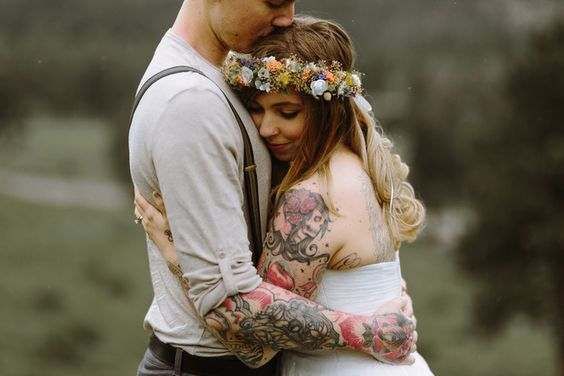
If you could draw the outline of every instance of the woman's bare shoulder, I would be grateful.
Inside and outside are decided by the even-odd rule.
[[[366,198],[367,191],[371,191],[372,184],[368,175],[363,166],[361,159],[351,152],[342,152],[336,154],[332,159],[330,165],[331,176],[330,187],[331,194],[336,202],[336,205],[340,203],[343,207],[352,209],[360,205],[364,208],[364,202]]]

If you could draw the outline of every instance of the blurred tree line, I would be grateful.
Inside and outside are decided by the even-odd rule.
[[[468,198],[478,215],[476,225],[466,234],[458,251],[460,266],[480,281],[481,288],[476,298],[475,313],[477,327],[491,334],[497,333],[514,316],[524,313],[535,323],[549,322],[557,343],[557,358],[560,362],[560,373],[564,374],[564,126],[564,17],[534,37],[525,53],[512,63],[505,86],[506,100],[501,121],[475,144],[476,152],[467,171]]]
[[[550,321],[559,345],[559,359],[564,359],[564,291],[562,173],[564,147],[562,122],[564,97],[564,14],[559,0],[520,1],[438,1],[434,0],[372,1],[297,0],[299,10],[340,21],[352,35],[358,50],[360,71],[366,72],[366,84],[377,115],[408,157],[416,188],[430,208],[461,204],[473,209],[477,218],[457,252],[461,269],[478,279],[482,287],[475,300],[476,324],[486,332],[498,329],[517,313],[527,313],[535,322]],[[180,0],[99,0],[91,3],[68,0],[0,0],[0,129],[24,127],[26,118],[43,112],[60,116],[85,116],[103,118],[115,133],[115,169],[128,182],[127,151],[127,121],[134,90],[161,36],[171,24]]]

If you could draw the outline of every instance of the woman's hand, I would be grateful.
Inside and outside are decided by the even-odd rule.
[[[171,232],[166,214],[166,209],[161,196],[158,192],[154,192],[153,194],[156,207],[153,206],[142,196],[137,191],[135,194],[135,217],[141,218],[141,222],[148,236],[157,246],[163,256],[169,264],[178,265],[178,261]]]

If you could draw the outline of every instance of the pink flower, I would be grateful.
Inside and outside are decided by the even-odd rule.
[[[295,194],[291,194],[288,198],[284,205],[284,207],[285,211],[292,212],[298,212],[300,203],[298,197],[297,198]]]
[[[244,295],[248,300],[252,300],[258,303],[261,310],[273,303],[273,297],[272,295],[268,290],[259,288],[258,288]]]
[[[300,206],[300,211],[302,214],[306,214],[311,212],[317,205],[314,198],[310,195],[309,195],[303,199]]]
[[[266,274],[266,280],[271,283],[275,285],[283,288],[287,290],[292,290],[294,287],[294,280],[279,262],[275,262],[270,265]]]
[[[358,318],[349,317],[343,321],[339,324],[341,331],[341,333],[347,344],[354,349],[362,349],[364,344],[362,336],[358,335],[356,332],[356,327],[358,323]]]
[[[288,213],[286,216],[287,220],[293,225],[297,225],[298,224],[302,221],[303,217],[303,216],[297,213]]]

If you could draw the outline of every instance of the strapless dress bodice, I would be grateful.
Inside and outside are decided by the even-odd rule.
[[[321,280],[315,301],[327,308],[342,312],[367,315],[372,313],[384,303],[401,295],[401,285],[402,277],[399,256],[394,261],[368,265],[346,271],[326,270]],[[415,361],[414,365],[389,365],[378,362],[369,356],[361,353],[344,350],[324,353],[308,354],[289,351],[284,353],[282,364],[282,376],[308,376],[319,375],[330,376],[334,375],[345,376],[408,376],[417,375],[426,376],[433,375],[425,361],[418,353],[414,353]]]

